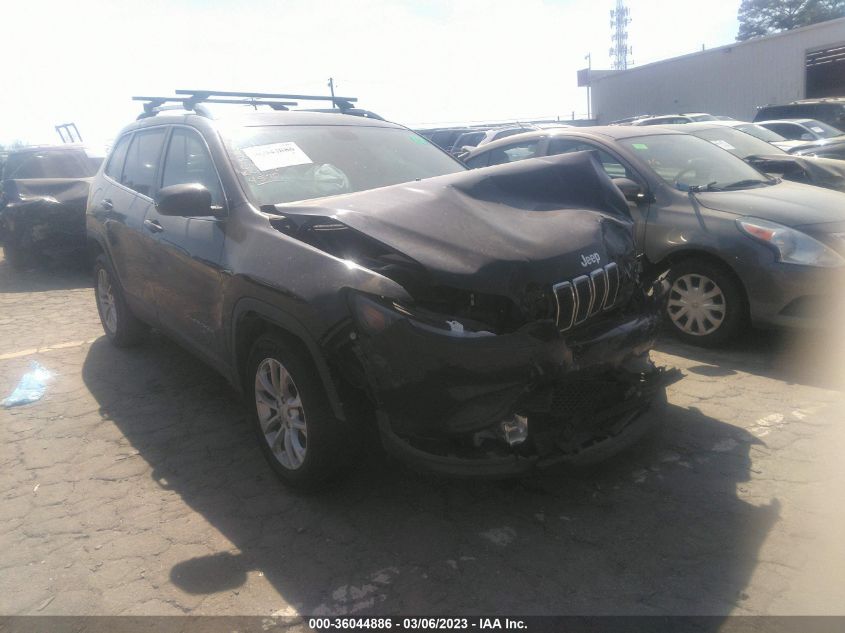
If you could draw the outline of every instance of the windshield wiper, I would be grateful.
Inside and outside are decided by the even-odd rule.
[[[762,180],[760,179],[745,179],[728,184],[719,186],[719,190],[724,190],[748,188],[754,185],[772,185],[778,183],[777,179]]]
[[[723,190],[719,187],[716,187],[717,181],[713,181],[704,185],[689,185],[687,189],[688,192],[695,193],[703,191],[718,191]]]

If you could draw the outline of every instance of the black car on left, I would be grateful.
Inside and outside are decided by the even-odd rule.
[[[24,147],[10,153],[3,166],[2,191],[0,198],[0,242],[3,246],[5,259],[15,268],[25,268],[37,262],[39,258],[73,254],[84,254],[86,245],[85,210],[91,179],[96,173],[103,158],[103,153],[77,143],[53,146]]]

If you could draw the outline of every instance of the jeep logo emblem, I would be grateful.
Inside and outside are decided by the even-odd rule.
[[[587,267],[593,265],[598,265],[601,260],[600,255],[596,252],[588,255],[582,254],[580,259],[582,267]]]

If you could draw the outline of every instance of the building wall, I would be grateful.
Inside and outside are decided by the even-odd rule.
[[[704,112],[731,116],[738,119],[751,120],[759,106],[771,103],[784,103],[805,97],[805,56],[807,51],[845,42],[845,18],[843,18],[751,41],[734,44],[638,67],[592,80],[593,113],[600,124],[639,114],[666,114],[682,112]]]

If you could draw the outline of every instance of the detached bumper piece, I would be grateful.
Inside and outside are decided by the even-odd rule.
[[[664,388],[682,378],[681,371],[652,368],[646,359],[641,359],[650,366],[647,371],[618,370],[595,378],[567,381],[529,393],[517,405],[517,418],[528,420],[528,432],[526,442],[511,447],[503,429],[513,422],[510,418],[461,442],[420,438],[409,439],[401,437],[392,430],[388,417],[382,412],[377,415],[382,441],[388,451],[416,468],[456,476],[490,478],[505,478],[560,463],[585,464],[601,461],[623,450],[637,441],[660,421],[665,400]]]

